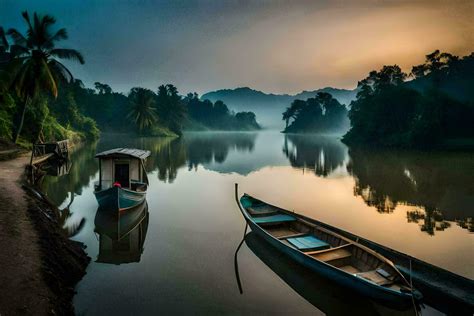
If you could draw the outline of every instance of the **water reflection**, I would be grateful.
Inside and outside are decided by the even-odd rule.
[[[113,148],[118,146],[143,148],[151,151],[151,155],[147,161],[148,172],[156,171],[159,181],[171,183],[177,178],[179,169],[186,168],[190,171],[196,170],[200,164],[206,169],[224,173],[236,173],[244,175],[268,165],[274,165],[276,161],[269,161],[275,147],[271,147],[269,143],[283,143],[283,154],[294,168],[313,171],[316,176],[326,177],[338,169],[343,173],[346,164],[348,173],[355,178],[354,194],[361,197],[367,205],[373,207],[380,213],[392,213],[398,205],[406,205],[413,208],[406,211],[407,222],[419,225],[421,230],[431,235],[449,228],[454,223],[470,232],[474,231],[472,208],[474,204],[474,155],[470,153],[427,153],[412,151],[355,149],[350,150],[336,138],[311,135],[266,135],[265,140],[257,145],[263,149],[256,150],[257,133],[202,133],[186,133],[183,138],[140,138],[122,135],[104,134],[99,143],[85,144],[74,149],[71,154],[72,165],[53,166],[50,173],[61,175],[66,170],[69,174],[65,177],[47,177],[42,186],[52,200],[59,205],[69,198],[68,210],[77,195],[81,195],[84,187],[90,184],[98,169],[98,164],[94,156],[96,152]],[[71,226],[80,226],[79,221]]]
[[[354,194],[362,197],[366,204],[375,207],[379,213],[391,213],[399,204],[413,206],[413,210],[407,212],[407,221],[411,223],[418,223],[421,230],[433,235],[437,231],[441,231],[451,226],[447,221],[456,221],[459,226],[472,232],[472,205],[474,205],[474,156],[470,153],[446,153],[399,151],[388,150],[378,151],[363,149],[351,149],[349,153],[350,159],[347,169],[355,178]]]
[[[70,201],[68,208],[70,207],[73,202],[76,195],[81,195],[84,187],[88,185],[98,170],[98,163],[94,157],[95,156],[97,143],[87,143],[75,147],[70,153],[70,162],[67,166],[68,170],[67,176],[63,177],[47,177],[41,184],[43,191],[48,193],[49,198],[53,200],[58,206],[62,203],[69,197]],[[58,167],[60,169],[66,167]]]
[[[143,138],[121,137],[121,146],[151,150],[151,155],[146,162],[147,170],[152,171],[157,170],[159,180],[172,183],[176,178],[178,174],[178,169],[185,166],[190,170],[196,169],[199,165],[203,165],[212,170],[212,164],[223,164],[231,151],[251,153],[254,148],[257,133],[219,133],[202,132],[198,133],[186,133],[182,138]],[[117,147],[117,139],[112,135],[106,135],[100,143],[97,150],[101,151]],[[229,172],[239,171],[230,170]]]
[[[210,133],[192,133],[185,136],[182,142],[186,149],[187,152],[188,170],[196,169],[199,164],[207,164],[215,162],[220,164],[224,163],[228,156],[230,151],[236,151],[250,153],[254,150],[255,140],[258,134],[254,133],[220,133],[216,134]]]
[[[345,160],[347,156],[347,148],[338,138],[333,137],[314,135],[285,135],[283,150],[283,152],[289,160],[291,165],[296,168],[307,169],[313,171],[316,175],[326,177],[337,168],[344,166]]]
[[[108,314],[132,314],[138,309],[152,314],[157,311],[210,314],[235,312],[305,314],[317,313],[313,305],[330,314],[355,314],[351,310],[384,314],[384,308],[364,300],[356,301],[357,306],[349,308],[353,295],[304,272],[303,268],[265,247],[253,247],[252,238],[239,249],[238,261],[244,294],[239,296],[231,266],[235,248],[242,237],[243,223],[235,208],[231,188],[234,182],[241,182],[247,190],[280,204],[340,227],[468,277],[473,277],[469,265],[472,261],[472,235],[467,234],[474,196],[473,157],[457,153],[432,154],[404,154],[398,151],[387,154],[351,150],[349,155],[345,146],[337,141],[314,140],[312,135],[298,137],[279,133],[261,132],[256,133],[201,133],[185,134],[182,139],[164,138],[139,138],[121,135],[103,134],[98,144],[87,144],[77,147],[72,154],[72,165],[69,175],[61,177],[46,177],[43,188],[62,209],[67,208],[73,214],[67,220],[69,226],[85,217],[84,227],[73,239],[86,243],[89,256],[103,262],[121,263],[140,260],[139,264],[112,265],[92,262],[84,279],[79,285],[75,302],[77,314],[99,315]],[[152,151],[147,167],[151,184],[148,195],[149,215],[136,226],[141,235],[135,231],[125,237],[119,232],[129,231],[117,219],[99,220],[103,213],[97,210],[93,182],[98,180],[98,163],[94,156],[96,152],[116,147],[137,147]],[[360,192],[365,189],[374,198],[387,197],[397,208],[393,215],[383,216],[363,202]],[[439,220],[447,221],[452,225],[442,234],[434,228],[435,237],[431,238],[420,230],[433,226],[433,220],[440,230],[445,226]],[[113,252],[120,249],[130,254],[120,258]],[[97,294],[103,296],[102,304],[97,304]],[[133,293],[139,293],[144,299],[138,301]],[[433,213],[426,213],[429,205],[433,206]],[[458,229],[453,219],[466,230]],[[124,244],[117,243],[120,235]],[[302,173],[301,168],[311,171]]]
[[[377,315],[381,314],[404,315],[416,315],[412,305],[399,310],[399,306],[386,306],[369,300],[330,281],[314,273],[310,270],[302,266],[275,250],[253,232],[249,232],[244,239],[246,244],[251,251],[266,265],[296,292],[309,302],[327,315]],[[238,265],[235,263],[237,282],[240,284]],[[241,245],[240,243],[236,251],[235,260],[237,262],[237,252]]]
[[[139,262],[143,251],[143,247],[147,232],[149,219],[148,206],[147,201],[133,208],[123,212],[99,208],[97,211],[94,223],[95,225],[95,231],[99,236],[99,253],[96,261],[102,263],[121,264],[135,262]]]

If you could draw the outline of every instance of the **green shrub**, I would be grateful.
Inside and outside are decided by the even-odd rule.
[[[98,128],[96,123],[92,118],[83,116],[80,130],[84,133],[85,137],[89,140],[94,140],[98,139],[100,135],[100,131]]]
[[[0,96],[0,138],[11,140],[12,136],[13,128],[12,120],[13,122],[13,114],[15,110],[15,103],[13,99],[10,94],[6,93],[2,93]]]

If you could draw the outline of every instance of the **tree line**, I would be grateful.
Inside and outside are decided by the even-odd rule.
[[[260,128],[254,112],[241,112],[235,113],[229,110],[226,104],[221,101],[212,102],[208,100],[201,100],[196,93],[190,93],[185,96],[180,95],[178,89],[172,84],[160,85],[156,91],[140,87],[134,87],[126,94],[114,92],[108,84],[96,82],[94,90],[86,88],[77,80],[66,88],[75,96],[77,103],[81,104],[81,110],[87,115],[95,119],[101,130],[109,131],[134,132],[146,136],[158,136],[181,135],[184,130],[255,130]]]
[[[427,148],[439,147],[450,148],[470,148],[474,146],[474,67],[474,53],[461,57],[437,50],[426,56],[425,63],[414,66],[409,74],[402,71],[398,65],[387,65],[376,71],[371,71],[366,78],[358,82],[357,97],[349,106],[349,111],[328,93],[319,93],[313,98],[293,101],[281,117],[287,123],[284,132],[295,133],[323,133],[343,130],[350,119],[350,130],[343,136],[343,141],[352,145],[360,145]]]
[[[223,102],[201,101],[195,93],[182,97],[175,86],[168,84],[159,86],[156,91],[140,87],[132,88],[128,94],[114,92],[110,86],[104,83],[96,82],[93,89],[85,87],[81,80],[74,78],[71,72],[61,61],[70,60],[85,64],[85,59],[78,50],[56,47],[69,36],[65,28],[54,29],[56,19],[49,15],[30,14],[26,11],[21,14],[28,30],[24,33],[12,28],[6,31],[0,26],[0,138],[6,140],[25,144],[50,140],[57,140],[66,138],[95,139],[99,137],[99,129],[162,136],[180,135],[184,129],[214,129],[247,130],[260,128],[252,112],[232,113]]]
[[[378,71],[371,71],[368,76],[358,83],[358,90],[357,99],[351,103],[349,114],[351,128],[342,140],[349,144],[360,144],[364,145],[425,148],[442,147],[462,147],[474,145],[474,94],[472,90],[474,83],[474,53],[462,58],[438,50],[427,55],[425,63],[413,67],[410,74],[404,73],[398,65],[384,66]]]

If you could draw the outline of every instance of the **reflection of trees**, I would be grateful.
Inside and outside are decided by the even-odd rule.
[[[181,139],[175,139],[160,147],[158,151],[152,154],[154,161],[154,169],[158,169],[158,176],[159,180],[166,182],[172,182],[177,176],[177,172],[179,168],[185,165],[186,161],[186,154],[185,149],[182,145]]]
[[[162,181],[167,181],[172,182],[177,176],[177,172],[180,167],[187,165],[189,170],[196,169],[199,164],[214,162],[223,163],[231,150],[252,152],[254,146],[256,134],[242,133],[189,133],[180,138],[172,140],[164,145],[160,146],[159,150],[152,152],[152,157],[153,161],[151,162],[152,170],[158,169],[158,178]]]
[[[68,174],[62,175],[62,168],[67,168],[70,166],[52,163],[46,170],[52,176],[44,177],[41,183],[41,188],[56,205],[61,205],[68,197],[70,202],[62,209],[55,209],[58,221],[64,232],[69,236],[73,236],[81,230],[86,220],[83,218],[78,222],[67,225],[67,221],[72,215],[71,206],[76,195],[81,195],[83,187],[89,184],[92,178],[98,170],[98,164],[96,160],[92,158],[95,154],[96,143],[81,144],[74,148],[70,153],[70,158],[67,164],[71,164]]]
[[[188,166],[189,170],[197,168],[199,164],[214,162],[221,163],[225,161],[230,151],[237,150],[235,151],[251,152],[253,151],[256,137],[256,133],[191,133],[184,136],[182,141],[186,149]]]
[[[409,223],[420,223],[419,225],[421,230],[428,233],[430,235],[434,235],[434,231],[442,231],[451,226],[450,223],[444,220],[443,215],[440,211],[432,209],[428,207],[424,209],[424,212],[419,210],[409,211],[407,213],[407,219]],[[422,223],[419,222],[422,221]]]
[[[146,166],[148,172],[158,170],[158,179],[165,182],[172,182],[177,176],[178,169],[187,165],[190,170],[197,168],[198,165],[211,162],[222,163],[227,159],[228,154],[232,151],[244,151],[249,152],[253,151],[257,133],[231,133],[233,132],[215,133],[199,132],[197,133],[186,133],[182,137],[176,138],[144,137],[146,138],[120,136],[120,141],[117,141],[117,137],[113,135],[108,135],[104,136],[99,145],[98,151],[106,150],[116,147],[123,147],[138,148],[150,150],[151,154],[147,161]]]
[[[343,166],[347,148],[337,138],[314,135],[285,135],[285,139],[283,151],[293,167],[312,170],[317,176],[328,176],[332,171],[338,167]]]
[[[355,195],[360,195],[369,206],[374,206],[380,212],[392,212],[399,203],[416,206],[422,210],[411,211],[406,214],[409,222],[423,222],[420,229],[434,235],[434,231],[446,229],[450,225],[445,221],[457,221],[459,226],[472,231],[470,210],[474,202],[474,158],[472,154],[466,153],[444,153],[422,152],[387,150],[380,151],[357,149],[351,149],[349,153],[351,160],[348,166],[348,170],[354,177],[356,182],[354,190]]]
[[[83,187],[89,184],[89,183],[98,170],[98,162],[94,158],[96,151],[96,143],[89,143],[76,146],[70,153],[70,161],[72,164],[68,174],[64,176],[58,177],[53,176],[45,178],[41,186],[44,192],[47,192],[48,196],[58,205],[64,202],[68,196],[71,200],[69,204],[72,204],[75,195],[81,195]]]

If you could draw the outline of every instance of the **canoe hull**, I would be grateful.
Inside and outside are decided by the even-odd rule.
[[[138,192],[129,190],[114,186],[108,189],[94,192],[100,207],[105,209],[121,211],[125,210],[130,209],[144,202],[146,196],[146,192]]]
[[[244,195],[241,199],[239,199],[236,185],[236,200],[241,211],[246,221],[252,230],[257,235],[262,238],[272,246],[291,259],[338,284],[353,290],[362,295],[398,309],[403,309],[413,303],[413,299],[417,300],[421,298],[421,294],[415,290],[414,293],[401,291],[381,286],[351,273],[344,271],[325,262],[316,259],[295,248],[289,246],[282,241],[276,238],[255,222],[255,218],[263,222],[261,217],[252,217],[246,208],[253,204],[248,205],[248,196]],[[281,209],[277,208],[280,212],[289,216],[299,218],[298,214],[288,212]],[[261,201],[260,204],[269,205]]]
[[[391,306],[403,308],[412,304],[412,295],[400,293],[380,287],[364,280],[343,272],[311,258],[294,249],[287,246],[264,231],[256,224],[252,220],[247,220],[250,227],[256,234],[282,253],[306,267],[319,274],[336,282],[340,285],[350,288],[367,297],[369,297],[378,301],[390,304]]]

